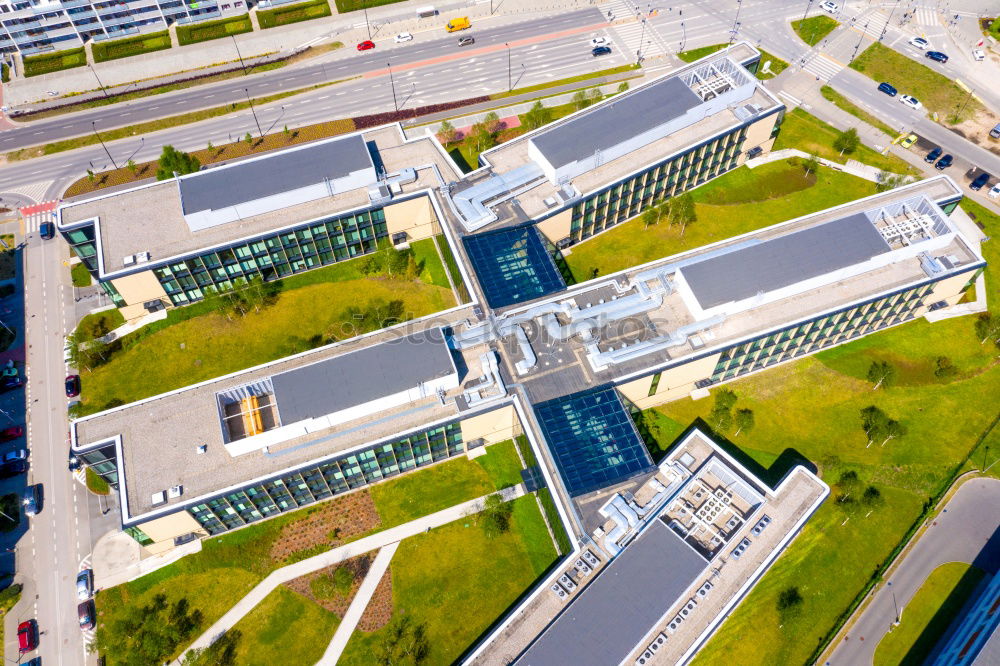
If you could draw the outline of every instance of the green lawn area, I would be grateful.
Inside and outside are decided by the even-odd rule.
[[[811,46],[815,45],[835,29],[840,24],[830,16],[818,15],[801,20],[793,21],[791,24],[793,29],[800,38]]]
[[[462,303],[466,303],[471,300],[461,272],[458,265],[451,248],[445,237],[442,235],[437,237],[440,254],[443,255],[445,265],[458,292]]]
[[[275,9],[265,10],[258,10],[257,17],[261,30],[331,15],[330,4],[325,0],[308,0],[310,1],[280,7]],[[374,6],[377,2],[369,3],[368,6]]]
[[[743,166],[693,190],[697,221],[689,225],[683,237],[664,221],[645,230],[639,217],[620,224],[594,238],[574,246],[565,259],[576,281],[589,280],[595,268],[604,275],[830,207],[875,193],[875,184],[847,174],[822,167],[807,177],[797,160],[772,162],[752,169]]]
[[[527,496],[515,500],[510,531],[489,540],[473,516],[402,541],[393,559],[392,572],[393,618],[406,616],[414,626],[423,628],[429,647],[425,664],[445,664],[455,662],[526,589],[555,561],[557,557],[534,498]],[[381,642],[386,639],[390,625],[370,634],[356,630],[339,662],[340,666],[359,666],[371,664]]]
[[[895,138],[899,133],[883,121],[859,107],[829,86],[825,85],[821,87],[821,93],[823,97],[841,109],[883,132],[891,137]]]
[[[422,268],[420,276],[423,282],[445,288],[450,289],[450,285],[439,253],[434,238],[428,238],[410,243],[410,247],[414,254],[418,267]],[[438,236],[442,243],[446,242],[442,234]]]
[[[716,44],[683,51],[676,54],[678,58],[687,63],[693,62],[712,54],[726,47],[728,45],[723,43],[724,44]]]
[[[73,286],[78,287],[83,287],[90,286],[92,282],[91,274],[83,263],[77,263],[72,266],[71,271],[71,278]]]
[[[169,31],[150,33],[127,38],[97,42],[93,44],[92,51],[95,62],[101,62],[168,49],[172,46]]]
[[[40,55],[24,57],[24,77],[31,77],[86,65],[87,61],[84,47],[79,47]]]
[[[249,32],[253,30],[252,24],[248,14],[213,21],[209,21],[177,26],[177,36],[180,46],[222,38],[233,35]]]
[[[338,13],[342,13],[361,10],[365,8],[369,9],[374,7],[391,4],[404,1],[402,0],[335,0],[335,4],[337,8]]]
[[[928,111],[937,113],[949,123],[958,121],[951,117],[959,111],[969,98],[969,94],[950,79],[930,68],[890,48],[874,42],[849,66],[868,76],[875,82],[889,82],[899,90],[901,94],[909,94],[919,99]],[[976,99],[970,99],[963,113],[963,118],[971,117],[984,108]]]
[[[85,339],[91,339],[94,337],[93,333],[98,333],[102,336],[106,333],[111,331],[126,323],[119,310],[115,309],[111,309],[89,314],[83,317],[77,325],[77,332]]]
[[[800,108],[796,108],[785,115],[779,134],[773,146],[773,151],[788,148],[796,148],[810,154],[843,164],[852,159],[891,173],[904,174],[917,174],[916,170],[903,160],[893,155],[883,155],[862,144],[854,153],[841,155],[834,147],[834,142],[841,133],[838,129],[819,119]]]
[[[779,74],[788,67],[788,63],[772,54],[761,49],[758,49],[761,55],[758,68],[757,78],[763,80],[769,79]],[[689,50],[677,53],[677,57],[683,61],[689,63],[707,56],[726,48],[729,44],[721,43]],[[760,71],[768,60],[771,63],[767,75]]]
[[[983,571],[966,563],[952,562],[940,566],[932,572],[911,600],[901,611],[900,624],[889,631],[878,644],[873,661],[874,666],[920,666],[948,627],[983,576]]]
[[[571,77],[562,78],[535,85],[518,88],[512,90],[490,95],[490,99],[500,99],[511,96],[548,89],[549,88],[585,81],[604,76],[609,76],[630,71],[638,70],[640,66],[635,64],[629,64],[583,74]]]

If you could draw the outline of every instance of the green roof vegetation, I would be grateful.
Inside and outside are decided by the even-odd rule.
[[[310,1],[289,5],[285,5],[274,9],[258,10],[257,17],[261,30],[332,15],[328,0],[308,0]],[[373,3],[367,6],[373,6],[377,3]]]
[[[71,280],[74,287],[86,287],[92,285],[92,279],[89,271],[85,265],[81,262],[73,265],[71,269]]]
[[[23,60],[24,72],[25,77],[31,77],[86,65],[87,60],[85,51],[83,47],[79,47],[35,56],[25,56]]]
[[[176,28],[179,45],[185,45],[217,39],[252,31],[253,29],[249,15],[244,14],[214,21],[207,21],[181,25]]]
[[[163,31],[143,34],[136,36],[118,39],[95,42],[91,48],[95,63],[118,59],[171,48],[172,44],[169,31]]]

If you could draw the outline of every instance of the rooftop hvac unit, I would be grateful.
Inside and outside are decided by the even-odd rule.
[[[151,495],[151,505],[155,506],[166,503],[166,495],[165,491],[160,491]]]
[[[181,496],[183,491],[183,485],[176,485],[171,487],[170,487],[167,493],[168,498],[175,499]]]
[[[555,197],[548,197],[543,200],[543,202],[547,208],[551,208],[556,206],[560,203]]]
[[[196,446],[196,454],[204,454],[207,450],[207,445],[203,444]]]
[[[135,264],[136,260],[134,255],[128,255],[123,258],[122,262],[124,266],[130,266]]]
[[[151,256],[149,252],[142,252],[135,255],[135,259],[137,263],[144,263],[150,260]]]

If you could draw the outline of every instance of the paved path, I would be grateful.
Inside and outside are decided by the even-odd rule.
[[[274,571],[255,587],[221,618],[191,644],[188,649],[199,649],[208,647],[254,608],[279,585],[302,576],[377,549],[400,542],[404,539],[460,519],[483,510],[485,496],[465,502],[352,542],[321,554],[281,568]],[[526,494],[523,484],[499,491],[506,502]],[[180,666],[179,662],[174,662],[174,666]]]
[[[969,562],[991,574],[1000,569],[1000,479],[977,478],[964,483],[894,571],[886,584],[881,587],[825,664],[859,666],[872,663],[877,644],[895,620],[897,606],[902,611],[931,572],[942,564],[950,562]]]
[[[400,542],[385,545],[379,552],[355,596],[346,612],[321,660],[317,662],[317,666],[335,666],[383,577]]]

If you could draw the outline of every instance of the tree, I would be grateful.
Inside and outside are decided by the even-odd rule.
[[[778,596],[777,603],[777,610],[785,619],[796,615],[801,611],[801,607],[804,601],[797,587],[790,587],[781,591]]]
[[[490,148],[496,144],[496,140],[494,134],[489,131],[485,124],[481,122],[473,125],[471,129],[471,138],[476,147],[477,152],[481,152]]]
[[[891,418],[876,406],[869,406],[860,411],[862,426],[868,438],[868,446],[877,441],[881,440],[882,447],[892,439],[900,437],[906,434],[906,428],[899,422]]]
[[[157,593],[149,604],[141,606],[135,604],[127,605],[117,617],[99,623],[94,641],[91,646],[94,652],[115,655],[115,663],[127,666],[144,666],[165,662],[179,646],[189,641],[203,625],[203,618],[200,610],[192,610],[186,598],[182,598],[170,605],[165,595]]]
[[[581,90],[575,93],[572,98],[571,102],[577,110],[582,110],[588,106],[590,102],[587,96],[586,92]]]
[[[446,120],[441,123],[438,134],[441,138],[443,143],[446,144],[454,142],[458,139],[458,133],[453,124]]]
[[[211,153],[214,149],[214,145],[213,145],[212,141],[208,141],[207,144],[206,148],[207,152]]]
[[[980,341],[980,344],[984,344],[991,339],[1000,348],[1000,317],[995,317],[989,313],[983,313],[977,319],[974,325],[976,334]]]
[[[878,178],[876,185],[876,192],[882,192],[894,189],[906,183],[908,179],[905,176],[884,171],[879,171]]]
[[[739,435],[742,430],[748,432],[752,430],[755,424],[754,414],[752,410],[745,408],[736,410],[734,420],[736,431],[734,437]]]
[[[880,492],[875,486],[871,485],[864,490],[861,501],[867,508],[877,508],[883,505],[885,501]]]
[[[92,182],[95,180],[95,176],[94,172],[90,169],[86,169],[87,176],[89,181]]]
[[[484,507],[480,515],[480,523],[489,539],[495,538],[505,533],[509,530],[513,508],[511,504],[505,501],[497,494],[491,494],[484,500]]]
[[[503,124],[500,120],[498,115],[494,110],[485,115],[482,122],[488,132],[495,135],[503,129]]]
[[[174,175],[182,175],[197,172],[201,167],[200,161],[195,157],[187,153],[175,149],[169,145],[164,145],[158,162],[158,166],[156,176],[158,180],[167,180],[174,177]]]
[[[683,237],[687,225],[696,221],[697,217],[693,198],[689,192],[676,197],[671,201],[669,209],[669,217],[671,225],[679,225],[681,230],[680,235]]]
[[[732,409],[737,399],[736,394],[727,389],[723,389],[715,394],[715,399],[713,408],[709,415],[709,419],[710,424],[716,431],[721,433],[726,431],[731,427],[733,422]]]
[[[429,642],[426,636],[425,626],[421,624],[414,624],[410,616],[400,615],[393,618],[381,634],[382,638],[374,647],[373,651],[374,662],[379,666],[397,666],[401,664],[411,664],[418,665],[425,662],[429,653]]]
[[[806,160],[801,163],[807,179],[810,173],[814,173],[817,171],[820,164],[818,158],[814,155],[810,155]]]
[[[842,155],[845,153],[850,154],[856,151],[860,144],[860,140],[856,128],[851,128],[846,131],[841,133],[834,141],[833,146]]]
[[[247,145],[251,145],[253,143],[253,139],[252,134],[248,131],[245,135],[243,140]]]
[[[136,172],[136,164],[134,160],[133,159],[129,159],[126,164],[126,168],[128,168],[133,174],[133,176]]]
[[[654,207],[649,207],[642,213],[642,221],[645,229],[647,229],[651,226],[656,225],[659,220],[659,215],[658,210]]]
[[[957,373],[957,369],[950,358],[946,356],[939,356],[936,360],[936,368],[934,374],[939,379],[947,379],[952,377]]]
[[[524,114],[525,123],[529,129],[536,129],[552,121],[552,111],[544,106],[539,100],[532,107],[529,111]]]
[[[603,99],[603,94],[599,88],[595,87],[590,90],[588,94],[589,99],[592,104],[599,102]]]
[[[619,93],[623,93],[629,90],[629,83],[626,81],[624,81],[618,85],[617,92]]]
[[[873,361],[867,373],[867,379],[874,384],[873,390],[877,390],[881,386],[889,386],[895,378],[895,368],[889,363],[885,361]]]
[[[239,629],[230,629],[212,643],[210,647],[188,651],[183,657],[181,662],[183,666],[237,666],[237,652],[242,635]]]
[[[417,279],[420,271],[413,253],[409,252],[407,255],[407,264],[405,272],[405,276],[407,280],[412,281]]]

